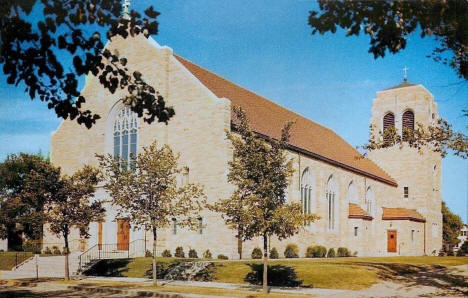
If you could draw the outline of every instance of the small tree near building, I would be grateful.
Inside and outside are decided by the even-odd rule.
[[[445,202],[442,202],[442,208],[443,230],[443,241],[444,247],[449,247],[451,252],[452,247],[456,245],[460,240],[457,238],[460,234],[461,230],[463,227],[463,223],[460,217],[452,212],[447,206]]]
[[[311,214],[302,214],[301,203],[286,203],[285,192],[289,177],[293,174],[292,160],[288,160],[285,151],[292,123],[287,123],[282,130],[280,140],[270,139],[265,140],[251,130],[245,112],[239,108],[235,108],[236,124],[235,129],[236,133],[227,132],[227,136],[233,146],[233,159],[229,164],[228,180],[235,185],[236,189],[231,197],[217,202],[212,208],[222,213],[225,222],[232,227],[243,227],[242,236],[247,240],[256,237],[262,237],[263,243],[264,268],[263,273],[263,292],[268,293],[267,273],[268,255],[268,239],[272,236],[276,236],[281,240],[298,233],[306,221],[314,221],[317,217]],[[241,206],[242,216],[239,216],[232,211]]]
[[[109,191],[115,205],[119,206],[118,216],[127,217],[135,225],[152,231],[153,235],[153,284],[157,285],[156,272],[156,254],[158,230],[168,227],[172,223],[173,219],[177,219],[177,225],[193,228],[197,228],[197,221],[205,197],[203,189],[200,185],[189,183],[181,186],[177,185],[177,175],[182,171],[178,166],[178,156],[173,153],[169,146],[165,145],[159,148],[155,142],[141,152],[130,164],[123,160],[110,155],[98,157],[105,174],[105,189]]]
[[[51,230],[55,235],[64,237],[65,268],[65,279],[69,281],[69,247],[68,238],[72,229],[75,228],[79,230],[80,236],[85,237],[89,237],[89,224],[94,221],[98,221],[102,219],[105,211],[100,201],[90,202],[93,197],[98,180],[99,170],[86,166],[74,173],[71,177],[63,176],[56,186],[56,191],[52,194],[51,199],[47,206],[45,214]]]

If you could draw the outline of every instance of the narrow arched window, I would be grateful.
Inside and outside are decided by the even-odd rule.
[[[409,129],[414,130],[414,113],[411,111],[407,111],[403,113],[402,118],[402,130],[406,129],[405,128]]]
[[[119,157],[126,161],[134,161],[136,157],[137,151],[138,120],[137,114],[131,111],[130,107],[124,107],[118,114],[114,122],[114,143],[113,141],[114,147],[114,157],[120,156]]]
[[[386,114],[385,115],[383,119],[383,132],[385,132],[388,127],[395,127],[395,118],[393,113],[390,112]]]
[[[335,230],[336,226],[336,189],[337,189],[335,181],[333,176],[331,176],[328,181],[327,184],[326,196],[327,202],[328,212],[327,216],[328,222],[328,229],[331,230]]]
[[[312,177],[309,168],[306,168],[303,172],[301,178],[301,196],[302,210],[303,214],[311,214],[312,212]],[[310,225],[310,222],[306,222],[305,225]]]
[[[358,202],[358,194],[356,185],[352,180],[348,187],[348,189],[347,198],[349,203],[353,203],[357,204]]]
[[[366,192],[366,210],[369,215],[373,216],[374,210],[374,206],[375,202],[374,193],[371,187],[369,187]]]

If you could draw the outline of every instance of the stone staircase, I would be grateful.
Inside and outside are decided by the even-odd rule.
[[[63,278],[65,275],[65,256],[48,256],[44,257],[38,257],[38,273],[39,277],[56,277]],[[11,271],[1,271],[0,279],[5,278],[31,278],[36,277],[36,261],[34,256],[16,267]],[[69,258],[69,268],[70,276],[76,275],[78,271],[79,267],[79,258],[80,253],[70,253]]]

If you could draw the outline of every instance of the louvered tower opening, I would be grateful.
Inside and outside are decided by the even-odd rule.
[[[414,113],[411,111],[407,111],[403,114],[402,119],[402,127],[403,129],[407,128],[413,130],[414,130]]]

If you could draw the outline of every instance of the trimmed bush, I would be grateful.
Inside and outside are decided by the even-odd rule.
[[[185,254],[182,247],[180,246],[176,248],[175,252],[174,257],[181,258],[185,258]]]
[[[56,255],[61,255],[61,251],[60,250],[57,246],[53,246],[52,248],[53,250],[53,254]]]
[[[337,256],[340,257],[350,257],[351,254],[350,253],[349,249],[345,247],[339,247],[337,251]]]
[[[145,257],[153,257],[153,255],[151,251],[150,250],[146,250],[145,255]]]
[[[262,252],[260,248],[256,247],[255,247],[252,252],[251,254],[251,258],[254,259],[261,259],[262,257]]]
[[[325,257],[327,253],[327,249],[323,246],[318,245],[314,246],[310,246],[307,248],[306,255],[307,258],[323,258]]]
[[[356,250],[353,254],[353,257],[355,257],[359,254],[358,253]]]
[[[285,249],[284,254],[285,258],[298,258],[299,256],[298,254],[299,250],[296,244],[288,244]]]
[[[188,254],[189,258],[198,258],[198,256],[196,250],[192,249],[190,249]]]
[[[165,249],[162,253],[162,257],[164,257],[168,258],[172,257],[172,255],[170,251],[166,249],[166,251]]]
[[[203,258],[208,259],[212,259],[212,254],[208,248],[203,254]]]
[[[228,260],[228,257],[222,254],[219,254],[217,257],[218,259],[223,260]]]
[[[48,247],[45,248],[43,253],[49,255],[53,254],[52,253],[51,249]]]
[[[276,248],[274,246],[270,251],[269,257],[271,258],[269,259],[277,259],[279,258],[279,254]]]
[[[327,256],[327,258],[332,258],[336,257],[336,254],[334,248],[330,248],[328,251]]]

